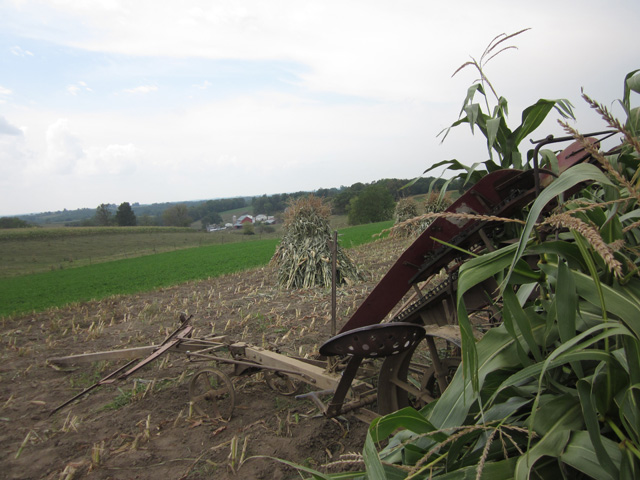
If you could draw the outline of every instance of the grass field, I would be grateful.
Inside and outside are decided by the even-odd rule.
[[[109,231],[77,233],[75,228],[67,237],[57,228],[54,236],[41,238],[35,243],[7,239],[0,241],[2,252],[2,263],[20,255],[44,256],[43,252],[36,249],[47,247],[52,255],[62,258],[65,252],[78,258],[92,258],[98,248],[108,249],[110,244],[133,257],[115,260],[100,262],[96,259],[79,266],[77,261],[70,261],[66,267],[49,269],[39,273],[14,271],[13,275],[0,278],[0,316],[6,316],[119,294],[128,294],[155,289],[188,281],[218,276],[268,264],[280,239],[238,235],[236,240],[186,248],[190,242],[199,242],[200,238],[213,239],[217,234],[203,234],[184,232],[137,232]],[[340,230],[339,244],[348,248],[372,241],[372,236],[391,226],[391,221],[348,228]],[[140,254],[154,248],[158,249],[165,248],[174,250],[161,253]],[[171,238],[168,246],[166,238]],[[172,249],[171,241],[175,242]]]
[[[261,235],[257,229],[257,234],[252,236],[242,235],[241,231],[223,231],[209,233],[188,228],[142,227],[122,227],[106,228],[88,227],[86,228],[49,228],[0,230],[0,278],[58,270],[77,267],[194,247],[249,241],[255,239],[278,238],[278,233]]]

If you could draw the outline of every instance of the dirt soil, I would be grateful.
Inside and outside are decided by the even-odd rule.
[[[234,414],[229,422],[201,417],[189,407],[188,381],[203,364],[189,362],[184,354],[172,353],[164,356],[122,382],[98,387],[79,400],[50,416],[50,411],[122,365],[124,361],[78,365],[65,370],[55,369],[46,363],[48,358],[161,343],[178,325],[181,312],[193,316],[194,338],[215,333],[254,345],[278,348],[284,354],[314,357],[320,345],[330,337],[330,289],[288,290],[277,288],[273,269],[264,268],[131,296],[123,296],[0,320],[0,409],[0,477],[15,479],[258,479],[301,478],[293,467],[268,457],[279,458],[325,471],[342,471],[359,466],[325,465],[345,459],[344,453],[361,453],[368,425],[350,414],[333,419],[324,418],[310,401],[279,395],[270,389],[259,374],[232,377],[237,396]],[[367,275],[364,282],[338,289],[338,330],[406,247],[406,242],[384,240],[348,252]]]

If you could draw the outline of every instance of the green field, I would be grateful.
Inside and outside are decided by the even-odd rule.
[[[71,268],[146,255],[202,246],[251,241],[257,239],[278,238],[278,233],[262,235],[257,228],[254,236],[243,235],[241,230],[222,231],[209,233],[188,228],[154,227],[115,227],[111,228],[87,227],[72,228],[45,228],[0,230],[0,278]]]
[[[257,267],[268,263],[279,242],[279,238],[263,238],[255,236],[237,236],[243,240],[189,248],[184,247],[165,252],[78,266],[70,261],[71,268],[56,268],[44,272],[0,277],[0,316],[41,310],[70,303],[103,298],[113,295],[141,292],[195,280],[218,276]],[[172,232],[87,232],[86,236],[75,233],[75,229],[64,229],[74,232],[65,237],[61,231],[57,233],[65,249],[71,249],[78,258],[83,258],[99,244],[114,242],[123,242],[127,236],[132,243],[136,237],[141,250],[156,242],[161,243],[154,235],[171,235]],[[391,222],[380,223],[340,229],[339,243],[347,249],[373,240],[372,236],[391,226]],[[8,246],[16,244],[6,240],[0,242],[3,260],[14,255]],[[193,234],[196,239],[199,234],[184,232],[173,232],[186,238]],[[55,243],[53,238],[44,238],[44,242]],[[31,255],[41,255],[39,251],[32,251]],[[210,239],[216,234],[204,234]]]

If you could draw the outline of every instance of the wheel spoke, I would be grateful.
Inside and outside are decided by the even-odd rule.
[[[223,372],[214,368],[205,368],[196,373],[192,379],[189,386],[189,393],[191,402],[198,413],[202,415],[226,420],[230,420],[235,404],[235,394],[232,383],[228,376]]]

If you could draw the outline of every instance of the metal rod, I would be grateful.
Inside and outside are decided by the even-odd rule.
[[[331,300],[331,336],[334,337],[337,331],[336,322],[336,313],[337,307],[336,294],[337,272],[337,241],[338,233],[335,229],[333,233],[332,250],[332,277]]]
[[[137,359],[130,360],[131,361],[115,370],[97,382],[79,393],[62,404],[53,409],[49,414],[50,416],[71,403],[77,399],[83,396],[92,390],[106,383],[110,383],[109,380],[123,370],[131,365],[137,361]]]

